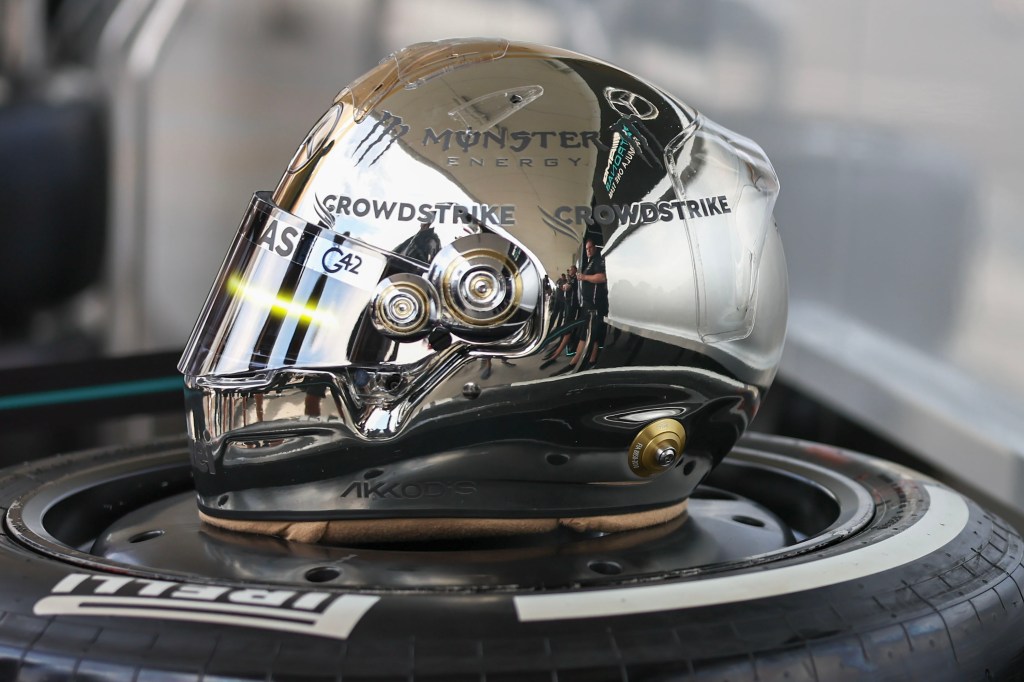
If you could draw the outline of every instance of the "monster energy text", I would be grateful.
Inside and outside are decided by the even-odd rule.
[[[539,131],[519,130],[511,131],[501,126],[482,132],[446,129],[438,132],[431,128],[426,128],[422,142],[422,146],[440,145],[442,152],[457,149],[467,153],[475,148],[505,150],[518,153],[531,149],[558,149],[595,148],[607,150],[608,146],[600,141],[598,130],[569,131]]]

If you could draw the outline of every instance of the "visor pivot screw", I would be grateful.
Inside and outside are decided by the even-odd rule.
[[[407,274],[398,274],[383,280],[379,283],[370,304],[371,318],[376,329],[388,337],[403,340],[415,340],[424,337],[428,333],[432,318],[436,313],[435,295],[427,282],[420,277]]]
[[[439,311],[442,323],[470,343],[490,342],[510,334],[514,323],[525,321],[533,311],[539,278],[535,266],[521,250],[500,236],[491,234],[476,234],[458,238],[440,250],[431,262],[426,277],[439,295]]]
[[[465,302],[472,308],[480,312],[486,311],[500,302],[500,298],[504,293],[503,289],[496,274],[488,271],[478,271],[468,277],[465,286]]]
[[[479,397],[481,393],[480,387],[475,382],[467,382],[462,389],[463,396],[468,399],[475,399]]]

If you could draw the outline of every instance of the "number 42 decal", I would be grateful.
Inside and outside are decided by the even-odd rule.
[[[347,253],[337,247],[331,247],[324,252],[322,259],[322,264],[325,272],[330,273],[336,273],[343,270],[355,274],[359,274],[359,268],[362,264],[362,258],[354,253]]]

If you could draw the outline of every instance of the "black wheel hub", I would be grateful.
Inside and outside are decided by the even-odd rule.
[[[185,451],[164,451],[126,463],[99,466],[43,485],[12,503],[6,520],[14,538],[33,550],[81,567],[147,578],[298,585],[377,591],[528,591],[655,580],[730,570],[803,554],[852,535],[872,519],[873,504],[865,491],[848,479],[819,466],[774,453],[740,448],[731,453],[690,498],[688,515],[662,525],[616,534],[587,534],[566,530],[509,538],[350,546],[310,545],[213,528],[198,521]]]

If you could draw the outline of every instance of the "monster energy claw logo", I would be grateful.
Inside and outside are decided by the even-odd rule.
[[[392,145],[396,141],[409,132],[410,128],[406,125],[401,117],[385,110],[376,118],[374,124],[353,151],[358,153],[362,147],[362,153],[355,162],[357,166],[366,159],[370,158],[369,166],[373,166]]]

